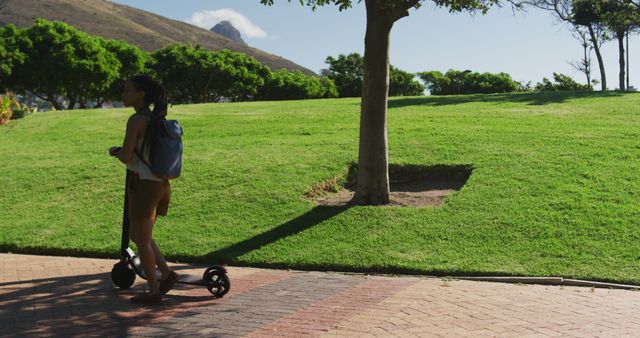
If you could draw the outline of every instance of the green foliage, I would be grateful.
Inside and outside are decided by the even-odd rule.
[[[4,124],[11,120],[19,119],[24,117],[34,112],[26,105],[21,105],[17,99],[14,93],[9,92],[4,95],[0,95],[0,124]]]
[[[28,106],[24,105],[20,108],[17,108],[12,110],[12,114],[11,118],[12,120],[24,118],[25,117],[33,112]]]
[[[390,81],[389,96],[419,96],[424,94],[425,87],[419,82],[415,80],[415,74],[403,71],[393,66],[390,66]]]
[[[640,10],[627,1],[621,0],[609,0],[607,1],[602,1],[601,7],[602,11],[601,15],[601,19],[604,25],[617,35],[621,36],[632,30],[637,30],[640,26]]]
[[[364,75],[364,59],[359,53],[353,53],[346,55],[341,54],[336,58],[329,56],[325,62],[329,65],[329,69],[323,71],[323,74],[332,79],[335,83],[340,97],[359,97],[362,92],[362,83]],[[401,70],[391,65],[390,71],[389,96],[411,96],[422,95],[424,91],[424,86],[414,79],[416,75]]]
[[[83,107],[88,100],[107,90],[113,81],[117,79],[120,63],[114,54],[108,52],[95,38],[64,23],[37,19],[31,27],[20,31],[16,31],[11,35],[19,37],[21,43],[17,43],[17,48],[24,56],[23,62],[14,64],[11,75],[7,80],[7,86],[20,92],[30,91],[48,100],[57,108],[62,108],[56,97],[60,95],[66,96],[69,102],[69,108],[73,108],[77,101]]]
[[[118,75],[116,80],[112,82],[106,91],[98,95],[98,105],[105,100],[111,100],[116,101],[120,100],[123,82],[130,77],[137,74],[146,73],[145,65],[149,57],[148,54],[142,51],[136,46],[120,40],[105,39],[96,37],[105,49],[114,55],[120,64]]]
[[[630,31],[637,30],[640,26],[640,9],[635,5],[629,1],[625,0],[573,0],[572,4],[574,12],[573,20],[580,25],[588,25],[590,24],[603,26],[616,35],[620,35]]]
[[[466,70],[464,71],[450,70],[443,74],[438,71],[431,71],[418,73],[418,77],[424,82],[431,95],[477,94],[500,93],[515,92],[521,87],[520,83],[513,80],[509,74],[503,73],[491,74],[493,73],[479,73]]]
[[[326,77],[309,76],[297,71],[292,72],[282,69],[271,73],[270,77],[263,86],[259,90],[258,98],[262,100],[292,100],[320,98],[337,97],[337,90],[332,80]]]
[[[542,81],[535,86],[535,91],[591,91],[592,87],[588,84],[582,84],[578,83],[570,77],[570,76],[554,72],[553,76],[555,84],[545,77]]]
[[[225,50],[218,52],[209,51],[199,46],[179,45],[168,46],[152,53],[147,66],[167,88],[173,103],[189,103],[216,102],[224,98],[233,101],[240,101],[253,99],[257,94],[258,90],[265,82],[269,75],[269,69],[253,58],[248,57],[244,54]]]
[[[0,28],[0,90],[6,90],[10,84],[8,83],[15,67],[24,63],[27,57],[24,51],[28,50],[31,46],[31,42],[26,36],[23,30],[16,28],[14,25],[10,24]]]
[[[8,93],[3,96],[0,96],[0,125],[7,123],[11,119],[12,115],[12,109],[16,108],[20,108],[20,106],[14,95],[10,93]]]
[[[364,73],[363,65],[364,63],[363,57],[357,53],[352,53],[347,55],[340,54],[337,58],[330,56],[327,57],[325,62],[329,65],[329,70],[324,72],[329,78],[333,80],[337,88],[340,97],[359,97],[362,92],[362,84]]]
[[[484,12],[493,4],[498,3],[498,0],[431,0],[436,6],[449,8],[453,12],[459,12],[465,10],[481,10]],[[379,9],[388,12],[406,11],[412,8],[417,8],[421,7],[422,3],[427,1],[421,0],[380,0],[375,2]],[[337,5],[340,11],[351,8],[354,2],[360,3],[363,0],[299,0],[300,4],[308,6],[314,10],[318,7],[326,5]],[[260,0],[260,3],[267,5],[272,5],[275,0]]]
[[[134,74],[150,73],[163,82],[169,91],[172,103],[189,103],[216,102],[220,100],[243,101],[258,99],[258,93],[271,77],[271,71],[258,61],[243,54],[226,50],[218,52],[209,51],[199,46],[173,45],[148,54],[125,42],[90,36],[62,22],[52,22],[38,19],[31,28],[19,29],[9,25],[0,30],[0,87],[10,88],[22,93],[29,92],[42,99],[49,101],[55,109],[63,109],[60,99],[65,99],[70,109],[78,103],[85,108],[91,100],[98,108],[106,100],[119,100],[123,81]],[[279,72],[274,79],[286,84],[285,88],[275,89],[276,80],[261,93],[273,92],[278,98],[316,98],[337,96],[337,90],[332,80],[325,78],[310,77],[295,73]]]
[[[220,93],[225,97],[235,101],[242,101],[251,100],[255,98],[258,92],[259,88],[263,86],[270,75],[270,70],[254,58],[246,56],[245,54],[228,50],[223,50],[213,54],[218,60],[216,64],[222,65],[218,73],[214,75],[214,81],[219,89]]]
[[[212,89],[212,85],[214,73],[214,67],[219,66],[215,64],[213,54],[199,46],[194,47],[186,45],[177,44],[168,46],[152,53],[146,66],[164,85],[168,91],[172,102],[177,103],[187,103],[214,102],[220,100],[220,95]]]

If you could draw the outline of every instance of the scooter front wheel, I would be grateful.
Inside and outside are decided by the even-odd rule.
[[[127,289],[131,287],[135,281],[136,275],[135,271],[133,270],[127,262],[121,262],[116,263],[113,267],[111,271],[111,279],[113,283],[121,289]]]

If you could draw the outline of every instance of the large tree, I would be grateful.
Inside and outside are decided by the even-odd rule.
[[[358,0],[365,3],[366,11],[366,24],[364,62],[364,74],[361,105],[360,128],[357,183],[356,190],[352,203],[362,205],[377,205],[389,203],[388,148],[387,129],[387,105],[389,89],[389,51],[390,33],[394,23],[398,20],[409,15],[409,10],[413,8],[419,8],[425,0]],[[453,12],[480,10],[484,12],[499,0],[432,0],[435,6],[446,7]],[[315,8],[326,5],[337,5],[340,11],[350,8],[355,0],[299,0],[301,4]],[[262,4],[272,5],[275,0],[260,0]]]

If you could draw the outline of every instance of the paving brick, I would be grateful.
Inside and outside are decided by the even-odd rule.
[[[206,289],[180,285],[173,289],[160,306],[148,307],[131,304],[127,299],[146,286],[139,278],[130,290],[117,290],[111,284],[109,274],[114,261],[100,259],[0,254],[0,336],[123,336],[146,337],[176,336],[195,337],[238,337],[248,335],[255,337],[288,337],[311,336],[340,337],[451,337],[576,336],[629,337],[640,336],[640,292],[618,290],[446,280],[434,278],[371,276],[352,274],[271,270],[229,267],[232,290],[224,299],[213,299]],[[181,273],[202,274],[203,265],[172,264]]]

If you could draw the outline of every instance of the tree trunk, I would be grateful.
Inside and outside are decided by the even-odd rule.
[[[103,97],[98,97],[96,100],[96,106],[95,104],[94,108],[102,108],[103,104],[104,104],[105,98]]]
[[[619,54],[619,64],[620,68],[619,75],[619,91],[625,91],[625,52],[624,41],[625,31],[619,31],[615,33],[618,40]]]
[[[605,71],[604,64],[600,51],[600,47],[597,38],[593,29],[592,25],[587,25],[593,46],[597,57],[599,68],[601,80],[601,90],[606,92],[607,88],[606,77]]]
[[[75,108],[75,107],[77,96],[76,94],[70,94],[72,95],[68,96],[68,100],[69,100],[67,109],[71,110]]]
[[[589,45],[585,38],[584,39],[584,35],[582,35],[583,37],[583,47],[584,57],[582,62],[583,72],[585,73],[587,80],[587,85],[591,87],[592,86],[591,79],[591,61],[590,56]]]
[[[360,132],[357,183],[356,191],[352,203],[362,205],[376,205],[389,204],[388,147],[387,130],[386,126],[387,118],[387,104],[389,84],[389,51],[390,33],[393,23],[384,12],[378,9],[374,0],[366,0],[367,14],[367,24],[365,40],[364,65],[364,72],[361,105]]]
[[[57,110],[63,110],[64,108],[58,101],[58,100],[55,95],[51,93],[47,93],[46,96],[46,100],[50,103],[51,103],[54,109]]]

